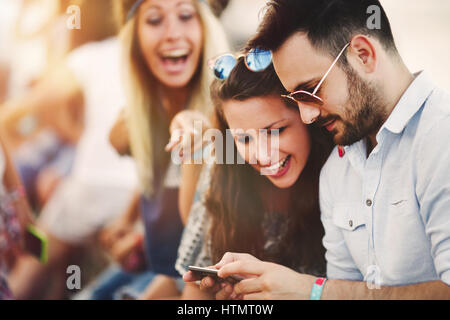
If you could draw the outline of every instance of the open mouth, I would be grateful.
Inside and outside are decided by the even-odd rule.
[[[279,176],[283,175],[288,167],[288,165],[292,156],[290,155],[284,159],[273,165],[269,167],[265,168],[262,169],[262,173],[266,175],[275,176]]]
[[[183,70],[190,55],[190,50],[186,49],[176,49],[178,50],[173,50],[164,52],[161,54],[161,58],[164,66],[169,73],[175,73],[179,72]]]

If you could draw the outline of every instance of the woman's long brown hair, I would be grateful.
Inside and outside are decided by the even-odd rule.
[[[287,215],[288,229],[283,239],[279,242],[275,253],[267,257],[265,252],[262,225],[264,214],[268,212],[267,203],[263,203],[264,190],[275,188],[268,180],[248,164],[216,164],[212,173],[211,183],[205,204],[211,219],[211,228],[209,234],[213,263],[218,262],[227,251],[249,253],[261,259],[278,263],[293,268],[301,268],[306,272],[325,273],[324,249],[322,243],[324,232],[321,222],[318,196],[320,171],[332,148],[331,138],[319,128],[309,127],[311,141],[311,153],[304,169],[296,183],[292,186]],[[229,128],[223,113],[222,106],[225,101],[232,100],[244,101],[253,97],[279,95],[285,92],[272,66],[263,72],[254,73],[247,69],[241,58],[226,82],[217,80],[212,84],[211,91],[215,107],[217,127],[225,137]],[[286,102],[286,106],[297,109],[297,105]],[[226,147],[222,150],[224,159],[226,159]],[[234,145],[234,155],[238,154]]]

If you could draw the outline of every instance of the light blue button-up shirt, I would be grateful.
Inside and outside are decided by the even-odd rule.
[[[335,149],[321,172],[320,191],[321,218],[325,229],[323,242],[326,249],[327,278],[360,281],[367,280],[381,285],[395,286],[440,280],[450,285],[450,94],[436,87],[430,80],[426,73],[422,72],[415,79],[376,136],[378,144],[367,158],[365,139],[345,148],[345,155],[341,158]]]

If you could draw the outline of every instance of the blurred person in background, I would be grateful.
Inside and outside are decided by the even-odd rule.
[[[20,180],[16,172],[6,149],[0,135],[0,300],[9,300],[14,298],[7,282],[7,276],[9,267],[8,263],[11,257],[17,254],[20,250],[25,249],[24,244],[24,233],[27,226],[34,220],[24,194]]]
[[[6,100],[12,100],[27,93],[49,69],[64,57],[68,50],[70,39],[68,30],[63,23],[65,6],[69,1],[11,1],[1,0],[0,4],[1,8],[1,30],[0,46],[2,50],[0,54],[0,63],[7,72],[0,76],[4,94],[0,104],[1,109],[6,109]],[[41,115],[29,115],[23,119],[11,130],[5,130],[4,137],[12,154],[14,163],[17,166],[33,208],[37,208],[37,203],[41,202],[37,195],[37,183],[40,171],[45,174],[45,168],[52,160],[60,155],[69,155],[74,152],[69,141],[63,142],[55,130],[45,126],[46,119]],[[61,126],[65,132],[71,131],[76,132],[77,118],[68,105],[68,108],[61,108],[60,116],[68,114],[68,119],[71,119]],[[60,176],[64,175],[70,167],[70,160],[69,165],[61,172]],[[39,157],[46,158],[37,165],[38,160],[30,161]],[[42,196],[46,197],[47,192],[43,192]],[[55,119],[58,115],[53,115]]]
[[[63,298],[65,293],[66,269],[72,259],[79,265],[80,260],[75,254],[92,242],[98,230],[126,209],[137,182],[134,165],[130,159],[121,159],[108,143],[108,133],[125,101],[120,81],[120,48],[116,38],[106,38],[115,33],[111,0],[84,1],[79,4],[85,5],[82,17],[91,17],[93,24],[82,25],[81,31],[89,33],[92,40],[102,39],[101,35],[107,39],[86,44],[71,52],[63,63],[53,68],[51,72],[38,82],[30,93],[9,103],[1,120],[10,128],[25,115],[43,112],[51,115],[67,104],[79,99],[84,104],[76,104],[76,109],[84,105],[83,129],[77,145],[73,168],[69,176],[60,184],[44,207],[38,221],[39,226],[46,231],[49,238],[49,259],[47,265],[41,265],[31,257],[23,255],[17,263],[10,276],[11,288],[19,299]],[[85,40],[90,38],[85,34]]]
[[[60,102],[62,106],[56,110],[44,108],[31,110],[24,108],[26,97],[32,97],[31,89],[48,76],[59,66],[67,53],[86,42],[99,40],[115,33],[112,19],[99,19],[98,17],[107,12],[110,1],[102,0],[95,3],[83,0],[39,0],[11,1],[1,0],[2,10],[2,37],[0,44],[3,53],[0,57],[0,65],[7,65],[9,79],[5,79],[8,90],[8,99],[0,108],[0,115],[8,118],[1,122],[5,129],[5,140],[12,153],[13,159],[23,181],[33,209],[38,210],[44,205],[61,179],[67,175],[71,168],[75,146],[81,133],[83,125],[83,113],[81,96],[75,96],[69,100]],[[77,5],[82,13],[81,18],[82,30],[70,29],[66,26],[70,16],[65,12],[70,5]]]
[[[182,141],[176,137],[166,146],[172,133],[178,130],[184,130],[184,137],[192,133],[193,124],[190,120],[186,123],[177,120],[183,118],[175,116],[184,113],[188,119],[200,118],[207,127],[212,106],[209,94],[209,87],[213,77],[207,67],[208,59],[228,51],[227,40],[221,25],[210,9],[219,14],[226,5],[226,1],[174,0],[148,0],[144,1],[122,0],[120,8],[123,26],[121,33],[124,60],[127,97],[127,108],[111,135],[113,145],[123,153],[130,152],[136,162],[140,183],[140,195],[135,198],[132,207],[140,210],[145,228],[145,250],[148,270],[156,276],[144,292],[137,292],[132,298],[152,299],[176,297],[180,295],[183,284],[174,267],[184,219],[180,213],[179,199],[193,197],[193,190],[183,190],[180,185],[182,179],[196,175],[198,170],[190,166],[181,168],[170,161],[170,155],[166,152]],[[119,239],[132,230],[132,219],[120,217],[123,219],[110,229],[104,231],[104,244],[113,250]],[[118,270],[109,275],[94,292],[94,297],[99,298],[98,293],[111,283],[124,276],[122,271]]]
[[[12,75],[9,97],[13,97],[21,94],[26,91],[56,65],[63,60],[68,52],[89,41],[101,40],[104,36],[104,28],[112,28],[114,24],[112,19],[100,19],[108,10],[104,5],[109,5],[108,1],[100,0],[98,5],[93,5],[91,1],[81,0],[19,0],[15,1],[5,0],[0,0],[0,5],[2,9],[2,33],[5,37],[0,40],[9,57],[8,61],[12,69]],[[68,23],[70,19],[70,13],[68,9],[72,4],[80,8],[81,30],[68,28]],[[99,28],[99,23],[104,24],[103,28]]]
[[[10,46],[10,38],[12,34],[11,27],[13,24],[14,18],[13,14],[18,3],[17,1],[0,0],[0,105],[6,100],[7,96],[8,87],[8,83],[10,76],[10,62],[9,64],[10,54],[8,53],[8,49]]]
[[[65,9],[69,4],[70,0],[22,0],[16,1],[0,0],[0,5],[4,11],[2,15],[5,20],[1,22],[3,28],[4,38],[1,40],[8,56],[5,60],[7,61],[11,69],[11,75],[9,81],[9,88],[8,97],[14,97],[24,93],[44,75],[55,61],[63,58],[67,52],[69,45],[69,31],[65,26]]]

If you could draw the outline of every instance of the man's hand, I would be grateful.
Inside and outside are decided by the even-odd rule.
[[[234,286],[234,296],[241,297],[245,300],[297,300],[310,299],[310,294],[316,277],[300,274],[286,267],[272,263],[260,261],[255,258],[251,259],[247,256],[240,256],[232,253],[233,261],[222,266],[219,271],[219,276],[225,278],[231,275],[239,275],[247,277]]]

